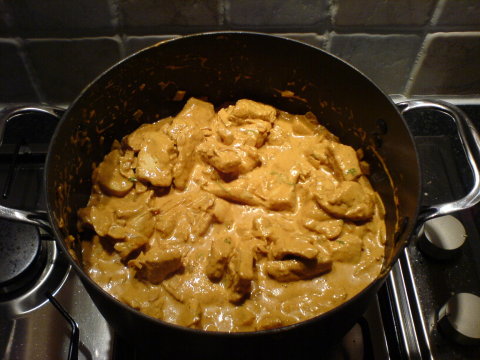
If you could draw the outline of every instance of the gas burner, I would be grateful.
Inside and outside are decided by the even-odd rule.
[[[4,220],[0,220],[0,227],[2,235],[0,239],[0,257],[2,260],[0,263],[0,300],[6,300],[14,298],[16,295],[26,291],[31,284],[37,280],[45,264],[47,255],[45,247],[41,243],[38,230],[33,226]]]
[[[3,243],[7,237],[1,237],[2,244],[1,248],[2,252],[2,260],[4,259],[3,254],[4,250],[14,252],[10,258],[13,261],[20,260],[19,265],[12,265],[8,263],[11,261],[5,261],[6,265],[2,264],[2,284],[0,296],[0,314],[8,318],[16,318],[26,314],[40,307],[48,301],[47,294],[55,294],[61,287],[65,281],[69,272],[70,268],[65,258],[60,256],[53,240],[49,239],[41,240],[37,230],[34,227],[33,230],[37,232],[37,236],[29,237],[14,237],[27,243],[27,247],[24,251],[17,247],[11,248],[11,241],[4,247]],[[22,229],[16,234],[19,235],[33,231]],[[0,228],[3,228],[2,223],[0,223]]]

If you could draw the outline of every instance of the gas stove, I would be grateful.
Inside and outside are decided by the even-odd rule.
[[[475,323],[480,330],[480,314],[473,313],[480,290],[480,222],[477,207],[425,226],[422,233],[410,243],[365,314],[346,335],[329,349],[308,356],[336,359],[477,359],[480,347],[477,343],[467,345],[475,335]],[[45,359],[74,358],[78,352],[78,359],[144,359],[151,355],[118,337],[101,316],[63,254],[59,251],[50,235],[32,226],[0,220],[0,341],[0,358],[5,359]],[[25,113],[0,124],[0,204],[23,209],[45,210],[45,202],[42,188],[44,163],[49,140],[58,121],[54,116]],[[464,195],[472,182],[468,167],[452,121],[445,115],[433,110],[409,112],[405,117],[415,138],[421,161],[423,176],[423,205],[431,205],[455,199]],[[480,130],[480,105],[457,102]],[[469,306],[467,321],[470,325],[458,325],[456,320],[463,320],[465,306]],[[180,342],[169,346],[182,346]],[[454,246],[448,243],[453,238]]]

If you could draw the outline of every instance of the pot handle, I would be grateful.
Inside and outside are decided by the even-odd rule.
[[[21,222],[37,226],[51,234],[53,233],[46,211],[32,211],[16,209],[0,205],[0,218]],[[3,140],[5,125],[14,117],[27,114],[36,113],[48,114],[60,119],[65,111],[66,110],[58,107],[48,106],[26,106],[6,108],[0,111],[0,145]]]
[[[397,104],[400,108],[400,112],[402,116],[408,111],[418,109],[435,109],[451,117],[456,124],[460,140],[464,150],[473,175],[473,185],[471,189],[465,197],[454,201],[426,207],[421,209],[418,219],[420,223],[444,215],[469,208],[480,202],[480,170],[478,160],[480,157],[480,136],[473,124],[466,114],[456,106],[444,101],[437,100],[433,101],[427,100],[408,100]]]

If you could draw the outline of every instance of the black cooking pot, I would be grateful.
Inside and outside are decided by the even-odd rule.
[[[459,109],[444,103],[408,102],[398,105],[402,111],[423,107],[433,107],[449,114],[457,121],[459,132],[474,173],[474,188],[465,198],[455,202],[419,210],[421,187],[419,162],[413,139],[397,107],[376,85],[349,64],[317,48],[295,41],[264,34],[239,32],[228,32],[193,35],[163,42],[138,52],[117,64],[100,76],[83,91],[63,115],[51,142],[45,168],[45,185],[48,219],[39,214],[0,207],[0,216],[39,225],[53,232],[60,247],[66,253],[96,305],[112,327],[122,336],[141,344],[157,345],[159,352],[182,339],[183,349],[195,349],[194,354],[202,350],[228,349],[231,354],[248,354],[249,345],[274,340],[289,347],[296,343],[291,339],[309,338],[314,334],[313,341],[343,335],[363,313],[418,225],[425,220],[474,205],[479,199],[479,172],[469,144],[475,144],[476,153],[480,138],[469,121]],[[260,101],[292,113],[313,112],[323,124],[346,144],[363,149],[372,171],[370,179],[375,190],[379,192],[386,207],[387,242],[385,259],[380,276],[369,286],[350,300],[325,314],[304,322],[278,329],[246,333],[220,333],[194,330],[166,323],[143,314],[116,300],[90,279],[83,269],[77,227],[77,210],[86,205],[91,189],[92,164],[98,164],[109,151],[113,141],[131,132],[142,123],[150,123],[178,112],[188,98],[192,96],[207,100],[218,106],[243,98]],[[9,112],[10,117],[29,108]],[[57,115],[51,107],[42,110]],[[273,349],[264,349],[269,355]]]

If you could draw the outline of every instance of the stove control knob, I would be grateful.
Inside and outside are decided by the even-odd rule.
[[[447,215],[426,221],[419,233],[418,246],[422,252],[434,258],[443,260],[454,256],[461,251],[461,248],[464,243],[467,236],[466,231],[462,223],[456,218],[450,215]]]
[[[450,299],[440,310],[438,314],[438,324],[443,334],[458,343],[464,345],[476,345],[480,344],[480,297],[469,293],[458,293],[450,298]]]

